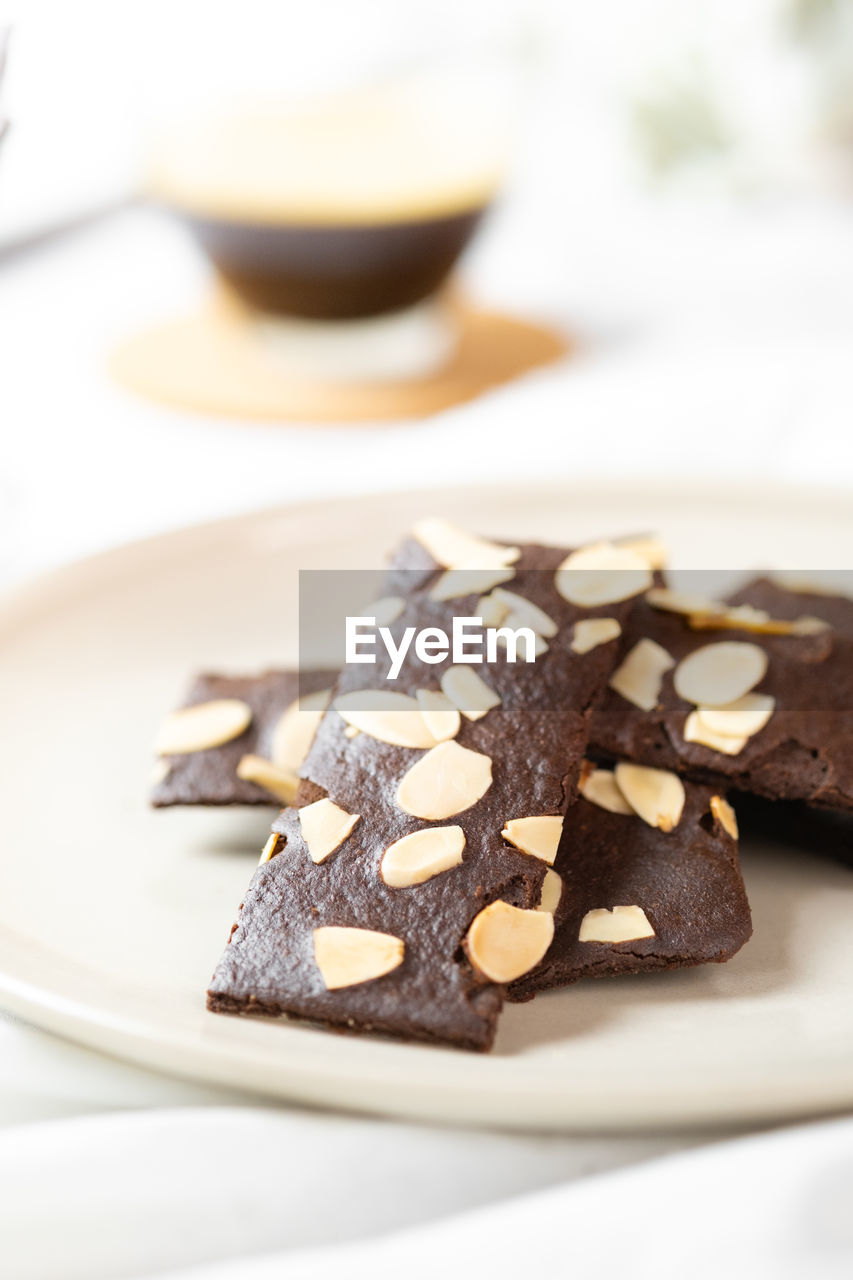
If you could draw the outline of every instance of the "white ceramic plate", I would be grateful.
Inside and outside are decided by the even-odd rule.
[[[295,659],[297,568],[375,567],[384,551],[419,513],[448,515],[484,532],[567,542],[658,527],[671,542],[681,564],[723,568],[853,566],[853,513],[848,497],[744,490],[724,494],[674,486],[660,493],[560,488],[448,491],[339,500],[239,518],[160,537],[72,566],[34,584],[0,605],[0,1001],[8,1009],[90,1046],[172,1072],[286,1098],[408,1116],[514,1127],[600,1129],[748,1121],[835,1109],[853,1103],[853,873],[824,859],[766,847],[743,849],[744,867],[754,911],[755,937],[729,965],[615,981],[589,982],[504,1011],[496,1049],[490,1056],[331,1034],[304,1025],[226,1018],[205,1012],[204,990],[267,831],[266,811],[147,810],[146,791],[152,733],[195,667],[249,670]]]

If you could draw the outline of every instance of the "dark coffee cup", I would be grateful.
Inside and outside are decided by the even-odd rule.
[[[417,134],[407,147],[406,122],[392,121],[373,104],[370,110],[302,117],[258,116],[196,126],[167,140],[155,166],[154,193],[182,217],[228,287],[251,307],[268,314],[318,320],[347,320],[404,310],[434,295],[446,280],[480,222],[497,184],[496,165],[477,158],[465,165],[458,156],[445,163],[435,147],[426,146],[419,158]]]
[[[252,307],[265,312],[321,320],[347,319],[372,316],[410,307],[435,293],[448,276],[483,215],[483,207],[437,216],[355,225],[272,224],[222,218],[186,211],[186,222],[228,286]]]

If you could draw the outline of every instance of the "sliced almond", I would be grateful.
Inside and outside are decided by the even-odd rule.
[[[654,607],[660,610],[686,615],[720,612],[724,607],[713,599],[698,593],[691,593],[664,587],[653,587],[646,593],[646,600]]]
[[[201,703],[172,712],[162,721],[155,743],[155,752],[159,755],[185,754],[208,749],[221,745],[238,737],[248,728],[252,720],[252,711],[248,704],[238,699],[221,699]]]
[[[292,804],[295,799],[299,783],[298,775],[291,771],[282,769],[263,757],[251,753],[243,756],[237,764],[236,773],[241,780],[250,782],[262,788],[284,804]]]
[[[398,787],[396,798],[400,808],[416,817],[426,820],[441,820],[462,812],[474,805],[490,789],[492,778],[492,762],[489,756],[472,751],[452,741],[439,744],[418,760],[404,775]]]
[[[612,910],[604,908],[594,909],[586,913],[581,923],[579,934],[579,942],[620,943],[654,937],[655,932],[642,908],[636,905],[614,906]]]
[[[511,580],[515,575],[515,569],[505,567],[489,568],[469,568],[461,567],[447,570],[435,583],[429,594],[432,600],[442,602],[476,593],[487,592],[497,585]]]
[[[321,863],[346,840],[360,819],[360,815],[349,813],[326,797],[297,810],[303,835],[311,860],[317,864]]]
[[[618,638],[621,633],[621,626],[617,619],[608,617],[596,617],[598,618],[582,619],[575,624],[571,646],[572,651],[582,655],[603,644]]]
[[[352,739],[358,736],[361,731],[353,725],[346,725],[344,732],[344,736],[348,739]]]
[[[625,815],[633,815],[634,811],[623,795],[617,784],[612,770],[595,769],[582,777],[579,786],[580,795],[589,802],[610,812]]]
[[[535,910],[524,910],[499,900],[492,903],[477,915],[471,925],[466,938],[466,951],[471,962],[484,976],[497,983],[507,983],[521,977],[543,959],[554,936],[554,922],[552,913]]]
[[[800,571],[790,573],[774,573],[773,578],[775,585],[793,593],[815,595],[827,597],[840,597],[853,599],[848,584],[823,580],[816,577],[803,576]]]
[[[361,616],[374,618],[376,627],[392,625],[404,612],[406,603],[403,597],[395,596],[388,596],[379,599],[365,606],[361,611]]]
[[[401,964],[404,956],[404,942],[393,935],[366,929],[329,926],[314,929],[313,937],[315,961],[328,991],[343,988],[379,978],[392,971]]]
[[[739,754],[747,744],[748,740],[746,736],[739,737],[717,733],[708,727],[700,715],[699,710],[695,710],[687,716],[683,731],[683,735],[686,742],[694,742],[724,754],[733,756]]]
[[[651,569],[658,570],[665,568],[668,562],[668,549],[661,539],[653,535],[648,535],[634,538],[621,538],[617,540],[616,545],[634,551],[643,558]]]
[[[406,887],[419,884],[461,863],[465,846],[465,835],[461,826],[430,827],[411,833],[390,845],[383,855],[380,872],[385,883],[392,887]]]
[[[676,664],[670,653],[655,641],[643,637],[633,647],[611,677],[609,683],[610,687],[632,704],[645,711],[651,711],[657,706],[660,696],[664,674]]]
[[[697,705],[712,707],[724,706],[742,697],[763,679],[767,669],[768,661],[766,651],[753,643],[735,641],[723,641],[703,646],[693,651],[678,664],[673,677],[675,689],[680,697]]]
[[[614,772],[617,785],[632,808],[647,824],[668,833],[680,822],[685,802],[685,791],[681,779],[673,772],[627,763],[616,764]]]
[[[150,786],[155,787],[163,783],[171,772],[172,763],[169,759],[161,758],[154,762],[149,775],[149,782]]]
[[[775,708],[775,698],[770,695],[749,693],[727,705],[716,707],[699,706],[696,711],[699,718],[713,733],[727,736],[748,738],[760,732],[770,720]]]
[[[713,815],[731,838],[737,840],[739,834],[736,814],[730,803],[723,796],[715,795],[710,798],[710,808]]]
[[[296,704],[300,710],[306,713],[312,713],[318,711],[324,711],[328,706],[333,692],[331,688],[326,688],[302,695],[296,700]]]
[[[272,735],[270,754],[273,763],[280,767],[298,773],[312,743],[331,695],[331,690],[323,690],[302,699],[295,700],[280,716]]]
[[[501,833],[502,837],[521,851],[536,857],[551,866],[555,860],[562,830],[563,820],[561,816],[541,815],[508,820]]]
[[[484,627],[499,627],[510,611],[508,606],[502,602],[493,593],[479,598],[474,610],[474,616],[479,616]]]
[[[799,636],[817,634],[831,629],[830,624],[821,618],[811,615],[802,615],[791,622],[791,634]]]
[[[546,872],[543,880],[539,903],[536,910],[543,912],[549,912],[552,916],[557,911],[562,893],[563,881],[557,872],[549,868]]]
[[[491,593],[500,603],[505,605],[510,613],[516,617],[524,620],[524,625],[530,626],[538,634],[546,638],[552,638],[558,633],[558,626],[550,616],[536,604],[524,597],[514,592],[499,587]]]
[[[488,711],[501,704],[501,699],[470,666],[454,665],[443,672],[441,679],[442,690],[447,698],[468,720],[475,721],[486,715]]]
[[[766,611],[745,604],[726,609],[723,605],[717,612],[700,611],[691,614],[688,620],[690,627],[695,630],[738,629],[758,634],[779,635],[801,635],[816,634],[829,628],[829,623],[806,615],[794,620],[773,619]]]
[[[643,556],[631,548],[602,542],[580,548],[570,554],[557,569],[555,580],[557,590],[562,597],[571,603],[583,607],[593,607],[622,601],[647,590],[652,584],[652,572]]]
[[[541,634],[534,630],[522,615],[511,612],[504,618],[500,628],[496,631],[496,644],[509,650],[508,639],[508,631],[517,632],[524,627],[533,638],[533,656],[537,657],[548,651],[549,646]],[[530,644],[527,636],[517,638],[515,647],[516,659],[526,661]]]
[[[407,695],[386,690],[360,690],[341,695],[335,699],[334,706],[345,721],[360,731],[389,744],[412,748],[427,748],[435,745],[436,741],[426,722],[416,699]]]
[[[265,844],[260,856],[259,865],[263,865],[272,859],[279,851],[282,844],[282,838],[278,833],[272,832]]]
[[[735,606],[720,604],[708,611],[699,610],[691,611],[701,615],[706,612],[717,619],[717,625],[727,625],[749,627],[759,627],[771,621],[770,615],[767,611],[746,603]]]
[[[439,691],[422,689],[416,691],[416,699],[427,727],[437,743],[457,736],[461,726],[461,719],[459,711],[445,694]]]
[[[442,519],[428,518],[418,522],[413,529],[413,535],[430,554],[437,563],[447,568],[504,568],[516,562],[521,554],[520,548],[500,545],[480,538]]]

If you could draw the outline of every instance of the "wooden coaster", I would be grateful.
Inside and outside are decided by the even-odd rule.
[[[460,337],[457,349],[448,366],[428,377],[411,381],[342,384],[298,381],[277,366],[240,312],[217,298],[196,313],[160,325],[127,340],[110,358],[110,371],[121,384],[143,396],[181,408],[228,417],[286,423],[342,424],[422,418],[472,399],[484,392],[561,358],[569,351],[569,340],[553,331],[506,314],[477,309],[459,300],[453,303]]]

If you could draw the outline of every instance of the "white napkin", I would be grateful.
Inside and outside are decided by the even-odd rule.
[[[838,1121],[722,1143],[601,1174],[602,1170],[698,1140],[695,1136],[592,1139],[475,1133],[280,1109],[202,1108],[115,1114],[20,1126],[0,1132],[0,1230],[4,1273],[19,1280],[93,1280],[131,1276],[178,1280],[326,1280],[355,1277],[483,1276],[485,1280],[531,1276],[710,1277],[834,1280],[853,1273],[853,1120]]]
[[[745,1280],[849,1280],[853,1272],[853,1120],[848,1119],[718,1145],[516,1199],[511,1202],[370,1241],[170,1273],[159,1280],[338,1280],[342,1277],[404,1277],[408,1280],[441,1276],[482,1277],[486,1280],[521,1280],[526,1277],[629,1277],[633,1280],[713,1280],[726,1277]]]
[[[0,1273],[19,1280],[95,1280],[157,1275],[166,1270],[230,1260],[229,1276],[249,1274],[252,1255],[278,1253],[259,1264],[275,1273],[292,1251],[319,1250],[317,1266],[325,1266],[329,1245],[340,1245],[346,1258],[355,1241],[455,1214],[627,1162],[691,1141],[687,1138],[588,1139],[480,1133],[282,1109],[211,1107],[88,1116],[9,1128],[0,1133]]]

